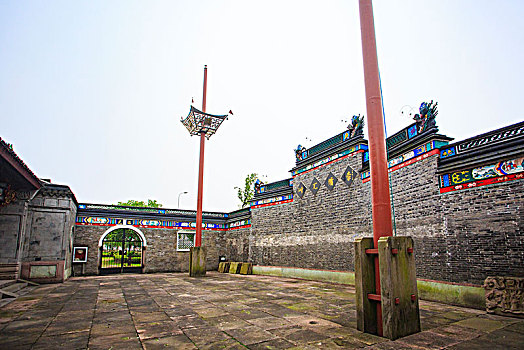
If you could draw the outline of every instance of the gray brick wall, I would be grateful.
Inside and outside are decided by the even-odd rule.
[[[437,171],[438,154],[392,172],[391,181],[397,235],[408,235],[414,237],[417,274],[419,278],[452,282],[481,284],[488,275],[524,276],[524,239],[523,235],[524,181],[520,180],[440,195]],[[364,183],[359,179],[355,180],[350,188],[340,180],[331,192],[323,185],[329,171],[339,179],[348,165],[358,171],[361,165],[361,153],[351,157],[294,177],[294,193],[301,181],[308,189],[302,200],[296,194],[292,203],[253,209],[249,259],[256,264],[339,270],[353,270],[353,241],[360,236],[372,236],[370,182]],[[315,197],[309,188],[314,177],[323,183]]]
[[[138,230],[144,234],[147,242],[147,246],[144,251],[145,260],[144,263],[144,273],[161,272],[184,272],[188,271],[189,265],[189,252],[176,251],[177,237],[177,230],[157,228],[138,228]],[[90,275],[99,273],[99,265],[100,253],[98,245],[101,236],[108,230],[114,228],[106,226],[76,225],[74,236],[74,246],[88,246],[88,262],[85,264],[84,273]],[[204,238],[203,243],[207,248],[206,268],[209,270],[216,270],[218,266],[219,255],[223,255],[224,237],[222,231],[211,231],[203,230]],[[76,276],[81,274],[81,265],[76,263],[74,268]]]
[[[361,166],[362,153],[357,153],[352,156],[299,175],[293,179],[294,193],[302,182],[308,189],[301,200],[296,194],[292,203],[252,209],[252,236],[250,240],[250,258],[254,263],[266,265],[287,266],[341,270],[353,270],[353,254],[352,243],[356,237],[371,234],[371,214],[369,202],[369,186],[357,178],[349,187],[340,179],[349,164],[357,172]],[[332,192],[323,184],[330,173],[339,179]],[[322,185],[315,196],[309,187],[315,177]]]

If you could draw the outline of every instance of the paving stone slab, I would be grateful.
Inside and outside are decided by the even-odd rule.
[[[446,326],[437,328],[433,328],[431,331],[448,337],[462,341],[468,340],[472,339],[477,338],[484,334],[484,332],[472,328],[464,327],[457,325]]]
[[[282,349],[289,349],[294,347],[296,346],[292,343],[288,341],[281,338],[278,338],[270,340],[250,345],[247,346],[248,349],[255,350],[261,350]]]
[[[419,333],[414,334],[404,337],[397,342],[399,343],[408,344],[411,346],[416,346],[425,349],[442,349],[458,343],[460,341],[455,338],[449,337],[441,334],[428,331],[424,331]]]
[[[154,338],[160,338],[169,336],[178,335],[183,333],[181,329],[177,326],[175,322],[171,321],[164,321],[160,322],[142,323],[135,326],[138,333],[140,339],[142,340]]]
[[[497,329],[503,328],[506,325],[500,321],[487,319],[485,318],[475,317],[452,323],[456,325],[467,327],[479,330],[485,332],[490,332]]]
[[[138,350],[143,349],[140,341],[135,333],[131,333],[127,334],[116,334],[103,336],[91,337],[88,344],[88,348],[91,350],[115,350],[119,349],[126,350]]]
[[[285,319],[268,315],[267,317],[255,318],[247,320],[250,324],[254,325],[261,328],[265,330],[272,330],[270,329],[280,328],[292,325],[292,323]]]
[[[189,337],[194,344],[199,348],[205,345],[209,345],[218,341],[223,341],[227,339],[232,338],[230,336],[221,330],[215,327],[211,327],[207,326],[209,327],[183,329],[185,335]]]
[[[241,328],[228,330],[227,333],[235,339],[245,345],[249,345],[271,340],[277,338],[273,334],[258,327],[254,326],[249,326]]]
[[[522,334],[524,334],[524,321],[520,321],[505,327],[504,329],[512,332],[516,332]]]
[[[132,323],[110,322],[94,324],[91,329],[91,334],[93,337],[98,336],[102,336],[118,334],[126,334],[135,333],[136,336],[136,331],[135,327]]]
[[[231,315],[222,315],[224,316],[219,316],[205,319],[204,321],[210,325],[214,326],[223,331],[233,329],[241,328],[249,326],[251,324],[244,320],[235,316]]]
[[[374,349],[451,348],[472,350],[478,348],[518,348],[523,341],[524,320],[487,314],[483,311],[421,301],[420,307],[424,332],[392,342],[377,336],[360,332],[355,328],[356,316],[353,287],[325,283],[266,276],[220,274],[209,270],[207,277],[198,279],[190,278],[185,273],[99,276],[71,279],[60,285],[39,286],[27,295],[25,300],[0,306],[0,348],[13,349],[34,347],[38,349],[84,348],[89,333],[89,349],[149,349],[164,348],[187,349],[238,349],[242,348],[261,349],[346,349],[370,347]]]
[[[41,336],[38,340],[34,345],[32,349],[36,350],[45,349],[66,349],[71,350],[82,349],[86,349],[88,345],[89,337],[89,331],[82,331],[80,332],[75,332],[64,334],[48,336]]]

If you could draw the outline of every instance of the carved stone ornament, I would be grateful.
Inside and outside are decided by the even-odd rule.
[[[524,278],[512,277],[505,277],[495,276],[493,277],[487,277],[483,286],[485,290],[486,306],[486,312],[504,316],[510,316],[524,318]]]
[[[17,199],[24,200],[26,200],[30,198],[31,194],[31,192],[29,191],[18,191],[16,194]]]
[[[0,188],[0,207],[6,206],[16,200],[16,191],[12,190],[10,185],[8,185],[5,187]]]

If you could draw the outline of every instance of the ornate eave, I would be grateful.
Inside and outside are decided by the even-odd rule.
[[[277,196],[280,196],[292,194],[293,192],[292,178],[282,180],[278,181],[261,185],[257,191],[255,188],[254,200],[260,200]]]
[[[502,154],[506,159],[517,158],[524,156],[524,122],[522,122],[511,125],[453,143],[441,148],[438,169],[438,173],[441,174],[461,169],[482,166],[491,162],[500,160]]]
[[[182,124],[185,126],[191,135],[200,135],[204,133],[206,138],[208,139],[215,133],[222,123],[223,121],[227,119],[228,115],[214,115],[203,112],[191,106],[190,111],[188,115],[185,119],[181,119]]]

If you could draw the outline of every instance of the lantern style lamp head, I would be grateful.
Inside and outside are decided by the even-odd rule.
[[[223,121],[227,119],[228,115],[214,115],[203,112],[192,106],[188,115],[185,119],[181,119],[182,124],[186,127],[189,132],[191,136],[196,135],[201,135],[203,132],[208,140],[219,128]]]

